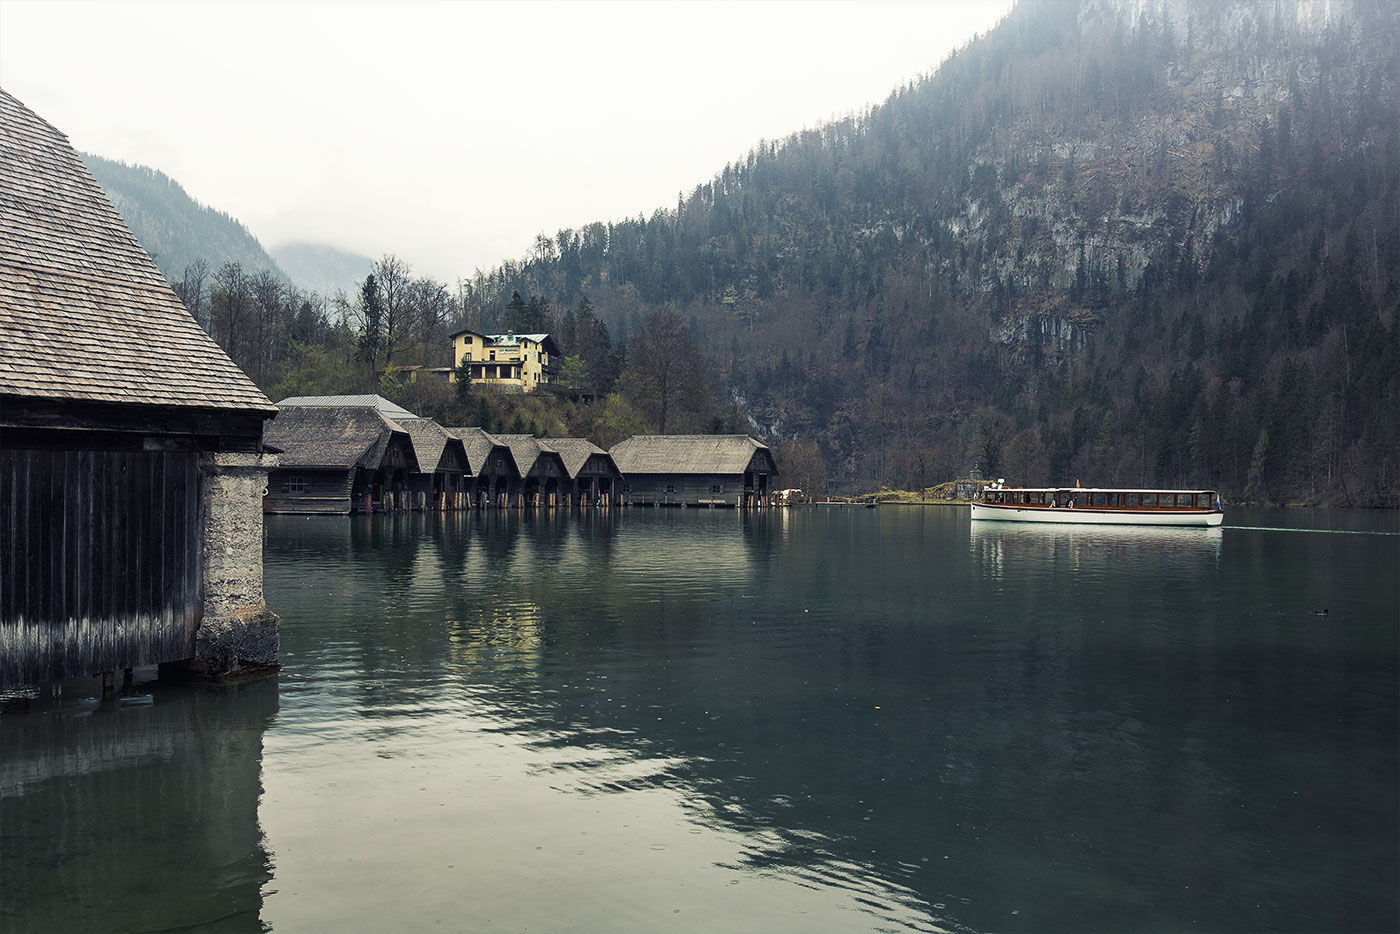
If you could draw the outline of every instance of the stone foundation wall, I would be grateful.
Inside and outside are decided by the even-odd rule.
[[[217,678],[251,669],[275,667],[278,659],[279,618],[265,606],[263,594],[262,540],[263,534],[263,499],[269,472],[278,466],[276,455],[258,454],[219,453],[202,455],[200,465],[203,481],[203,620],[196,636],[196,654],[189,667],[195,673]]]

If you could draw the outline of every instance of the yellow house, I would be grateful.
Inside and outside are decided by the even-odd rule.
[[[521,392],[529,392],[552,381],[558,366],[559,348],[549,334],[517,334],[487,335],[464,329],[452,335],[454,360],[457,366],[468,365],[472,383],[518,388]],[[458,375],[454,371],[449,377],[454,383]]]

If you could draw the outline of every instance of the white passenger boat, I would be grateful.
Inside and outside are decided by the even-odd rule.
[[[971,520],[1051,523],[1199,527],[1219,527],[1223,521],[1223,510],[1218,494],[1208,490],[1166,490],[1086,488],[1009,488],[999,481],[985,488],[971,507]]]

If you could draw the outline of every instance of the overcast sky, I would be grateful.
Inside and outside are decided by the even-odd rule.
[[[0,85],[67,135],[78,149],[163,170],[198,200],[241,219],[267,248],[294,241],[327,243],[372,256],[395,252],[421,273],[447,282],[526,254],[537,233],[651,213],[708,180],[762,139],[777,139],[878,102],[999,21],[1011,4],[1000,0],[917,2],[385,3],[357,2],[0,2]]]

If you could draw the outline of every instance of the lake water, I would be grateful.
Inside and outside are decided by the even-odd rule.
[[[63,697],[10,705],[0,718],[0,930],[553,931],[1380,931],[1400,928],[1400,517],[1395,513],[1229,509],[1225,530],[1049,529],[970,521],[961,508],[808,508],[764,511],[478,512],[457,516],[268,518],[265,552],[267,601],[283,617],[281,675],[218,688],[144,681],[123,701],[98,701],[91,678],[68,683]]]

